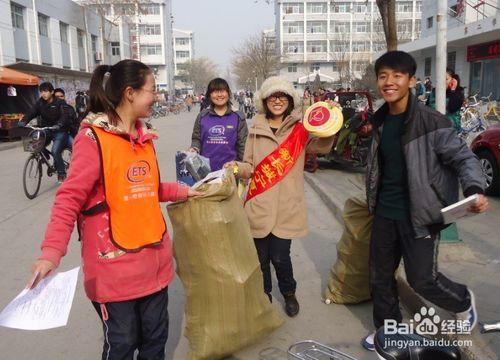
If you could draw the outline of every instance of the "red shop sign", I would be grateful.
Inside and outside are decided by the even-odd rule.
[[[467,61],[469,62],[500,57],[500,40],[482,44],[467,46]]]

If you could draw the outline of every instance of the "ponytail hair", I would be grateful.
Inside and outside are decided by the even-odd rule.
[[[89,104],[85,113],[85,117],[90,112],[96,113],[101,112],[107,114],[110,124],[116,126],[120,119],[115,109],[121,101],[123,96],[124,91],[128,86],[135,90],[141,88],[146,83],[146,76],[152,72],[148,66],[136,60],[127,59],[119,62],[112,66],[106,65],[100,65],[94,71],[91,78],[89,92]]]

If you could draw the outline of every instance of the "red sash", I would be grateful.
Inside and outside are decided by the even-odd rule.
[[[271,188],[285,177],[295,164],[303,150],[309,137],[308,133],[301,122],[297,122],[289,136],[271,153],[264,158],[255,168],[249,187],[246,199],[247,201]]]

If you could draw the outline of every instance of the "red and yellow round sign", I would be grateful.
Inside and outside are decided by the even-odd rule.
[[[343,116],[340,108],[333,106],[326,102],[317,102],[308,108],[304,116],[303,123],[306,130],[316,137],[328,137],[337,133],[341,128],[343,124]]]

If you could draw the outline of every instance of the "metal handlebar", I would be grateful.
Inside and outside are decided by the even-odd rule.
[[[60,127],[55,126],[45,127],[37,127],[29,125],[26,125],[25,128],[29,128],[33,130],[38,130],[42,131],[49,130],[56,130]]]

